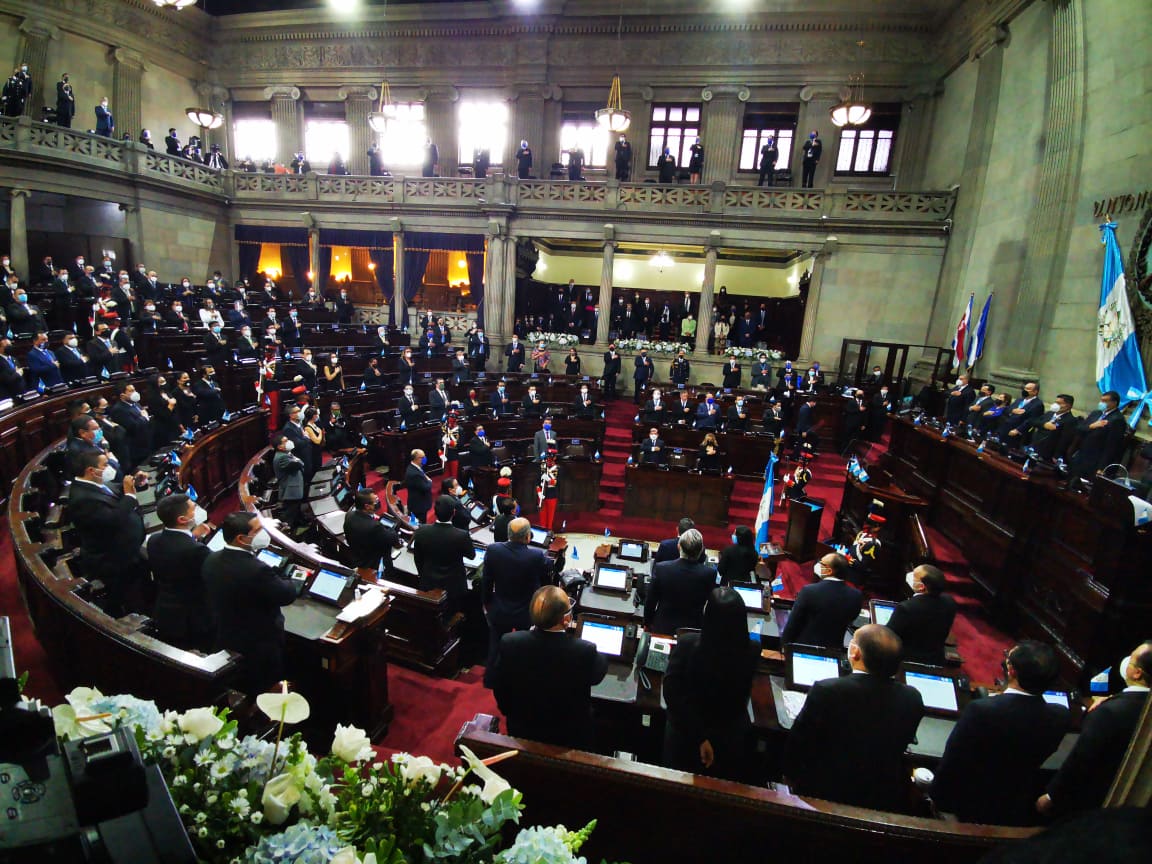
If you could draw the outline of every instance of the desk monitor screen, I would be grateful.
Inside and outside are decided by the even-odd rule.
[[[531,526],[530,530],[531,534],[530,544],[543,547],[548,546],[549,531],[543,527]]]
[[[378,520],[381,524],[394,530],[398,527],[397,522],[392,516],[384,514],[378,514]]]
[[[920,693],[926,710],[940,712],[957,713],[959,708],[956,692],[955,679],[950,677],[905,670],[905,683],[917,689]]]
[[[334,496],[337,504],[341,509],[346,509],[350,504],[353,492],[349,487],[341,483]]]
[[[733,583],[731,586],[741,598],[748,609],[757,611],[761,611],[763,607],[763,596],[761,590],[758,586],[750,584],[745,585]]]
[[[268,549],[262,549],[256,556],[259,561],[273,568],[278,568],[284,563],[284,556]]]
[[[793,646],[786,653],[786,684],[790,689],[807,690],[818,681],[840,677],[841,673],[840,657],[838,652],[806,646]]]
[[[308,592],[311,597],[332,604],[338,604],[341,596],[347,584],[347,577],[329,570],[321,569],[317,573]]]
[[[869,605],[872,623],[882,625],[887,625],[897,605],[895,602],[879,600],[872,600]]]
[[[645,561],[647,548],[646,544],[640,541],[621,540],[620,545],[620,549],[618,555],[621,559],[639,561]]]
[[[475,521],[480,521],[484,516],[486,512],[486,509],[483,504],[478,502],[473,504],[469,512],[470,517]]]
[[[591,642],[596,646],[599,653],[614,657],[621,657],[623,650],[623,643],[625,630],[624,626],[595,621],[585,620],[581,626],[580,637]]]
[[[212,551],[219,551],[225,547],[226,543],[224,536],[223,531],[217,530],[208,541],[206,545]]]
[[[594,584],[596,588],[623,593],[629,591],[629,583],[630,571],[625,568],[602,565],[596,567]]]
[[[1071,708],[1071,694],[1064,691],[1045,691],[1043,697],[1046,702],[1066,708]]]

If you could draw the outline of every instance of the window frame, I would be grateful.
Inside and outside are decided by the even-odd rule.
[[[760,152],[769,134],[776,139],[778,147],[783,133],[788,132],[789,142],[787,152],[782,149],[777,164],[776,170],[786,170],[791,164],[796,152],[799,123],[799,103],[762,103],[746,105],[741,127],[737,158],[737,173],[751,175],[759,173]],[[755,142],[752,155],[752,167],[748,168],[743,167],[744,146],[751,132],[755,132]]]
[[[511,111],[507,101],[495,98],[476,98],[459,101],[456,113],[457,143],[459,165],[469,165],[473,163],[475,143],[487,143],[491,165],[498,166],[503,164],[506,151],[514,155],[520,142],[511,140]],[[490,142],[479,141],[484,136],[472,134],[465,135],[463,114],[471,111],[473,106],[481,106],[478,113],[499,106],[503,116],[503,140],[500,146],[492,146]],[[465,151],[465,143],[471,145],[469,151]]]
[[[833,166],[833,177],[854,178],[882,178],[892,176],[902,106],[898,103],[873,104],[873,113],[867,122],[858,126],[844,127],[839,130],[835,159]],[[861,140],[869,140],[871,144],[866,170],[857,169]],[[877,156],[881,149],[877,144],[883,140],[887,140],[886,161],[885,167],[880,171],[875,168]],[[849,168],[841,170],[842,155],[846,141],[851,141],[851,152],[848,162]],[[860,132],[872,133],[866,137],[860,136]]]
[[[669,147],[669,130],[674,129],[679,130],[679,148],[673,154],[676,159],[677,170],[686,169],[689,163],[691,147],[697,137],[702,139],[703,114],[702,103],[690,102],[662,102],[652,104],[649,117],[647,170],[655,170],[665,147]],[[666,119],[675,111],[680,111],[683,119],[679,120]],[[657,129],[665,130],[658,144],[654,139],[654,134]],[[688,121],[687,116],[690,111],[695,111],[697,118],[693,121]],[[656,113],[663,110],[665,119],[657,120]]]
[[[568,104],[562,109],[558,138],[559,151],[557,155],[557,161],[567,168],[569,148],[565,148],[565,128],[570,125],[583,130],[582,135],[592,140],[592,146],[584,147],[585,159],[584,168],[606,169],[612,154],[613,142],[611,133],[597,122],[595,115],[596,106],[581,104],[576,105]],[[602,153],[598,153],[594,139],[598,136],[603,137]],[[581,145],[586,142],[576,141]],[[596,159],[599,154],[603,159]]]
[[[428,138],[427,107],[425,103],[420,101],[394,102],[401,114],[410,114],[418,106],[421,110],[422,117],[419,123],[420,133],[414,136],[410,155],[415,157],[413,161],[393,158],[393,153],[387,147],[386,140],[389,135],[388,129],[383,133],[371,132],[373,144],[379,149],[381,161],[386,170],[393,171],[397,168],[418,168],[423,165],[424,155],[424,149]],[[395,121],[389,120],[389,127]],[[418,125],[411,122],[412,126]]]

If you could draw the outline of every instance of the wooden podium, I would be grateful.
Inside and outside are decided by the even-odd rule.
[[[807,498],[803,501],[788,501],[788,525],[785,540],[785,551],[792,555],[795,561],[802,562],[809,560],[813,557],[825,505],[825,501],[821,499]]]

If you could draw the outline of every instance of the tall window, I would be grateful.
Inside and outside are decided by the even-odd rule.
[[[487,149],[493,164],[501,164],[508,138],[509,109],[505,101],[470,101],[461,103],[458,112],[459,159],[461,163],[471,164],[476,150]]]
[[[873,105],[873,114],[867,123],[860,127],[845,128],[841,131],[835,171],[836,175],[862,176],[873,175],[890,175],[892,150],[900,118],[900,104],[895,104]]]
[[[378,136],[377,140],[384,166],[390,169],[396,166],[417,166],[422,164],[427,133],[424,104],[420,103],[400,103],[395,105],[396,111],[395,117],[389,119],[384,133]]]
[[[250,118],[237,118],[234,123],[234,132],[235,153],[239,159],[251,159],[258,164],[270,160],[275,160],[277,156],[277,143],[276,124],[269,118]]]
[[[784,104],[749,105],[745,113],[738,170],[753,172],[759,170],[761,150],[770,138],[774,138],[779,152],[776,168],[784,169],[791,165],[798,115],[797,105]]]
[[[700,119],[701,113],[699,105],[673,104],[657,104],[652,107],[648,161],[648,168],[655,168],[660,155],[668,148],[678,167],[687,167],[690,157],[690,148],[700,134]]]
[[[565,106],[561,124],[559,161],[567,167],[569,159],[569,151],[577,147],[583,150],[585,158],[585,165],[591,167],[606,167],[609,148],[609,132],[595,121],[594,106],[587,109]]]
[[[304,152],[313,169],[322,173],[337,152],[346,163],[350,154],[350,135],[345,116],[345,107],[343,103],[335,102],[311,102],[304,105]]]

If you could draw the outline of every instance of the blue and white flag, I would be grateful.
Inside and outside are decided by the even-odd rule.
[[[984,305],[973,335],[969,342],[967,358],[967,366],[971,369],[982,355],[985,346],[988,318],[993,294],[990,293]]]
[[[186,494],[189,499],[195,503],[198,499],[198,495],[195,489],[192,485],[188,485],[187,488]]]
[[[771,453],[765,472],[765,484],[755,523],[757,549],[761,544],[769,542],[769,522],[773,507],[774,471],[775,465],[778,459],[775,453]]]
[[[1127,295],[1121,254],[1115,234],[1116,223],[1108,222],[1100,226],[1105,250],[1098,317],[1097,363],[1097,383],[1101,392],[1115,391],[1119,394],[1121,406],[1134,402],[1138,403],[1129,420],[1130,425],[1134,428],[1145,408],[1152,408],[1152,393],[1148,388]]]

